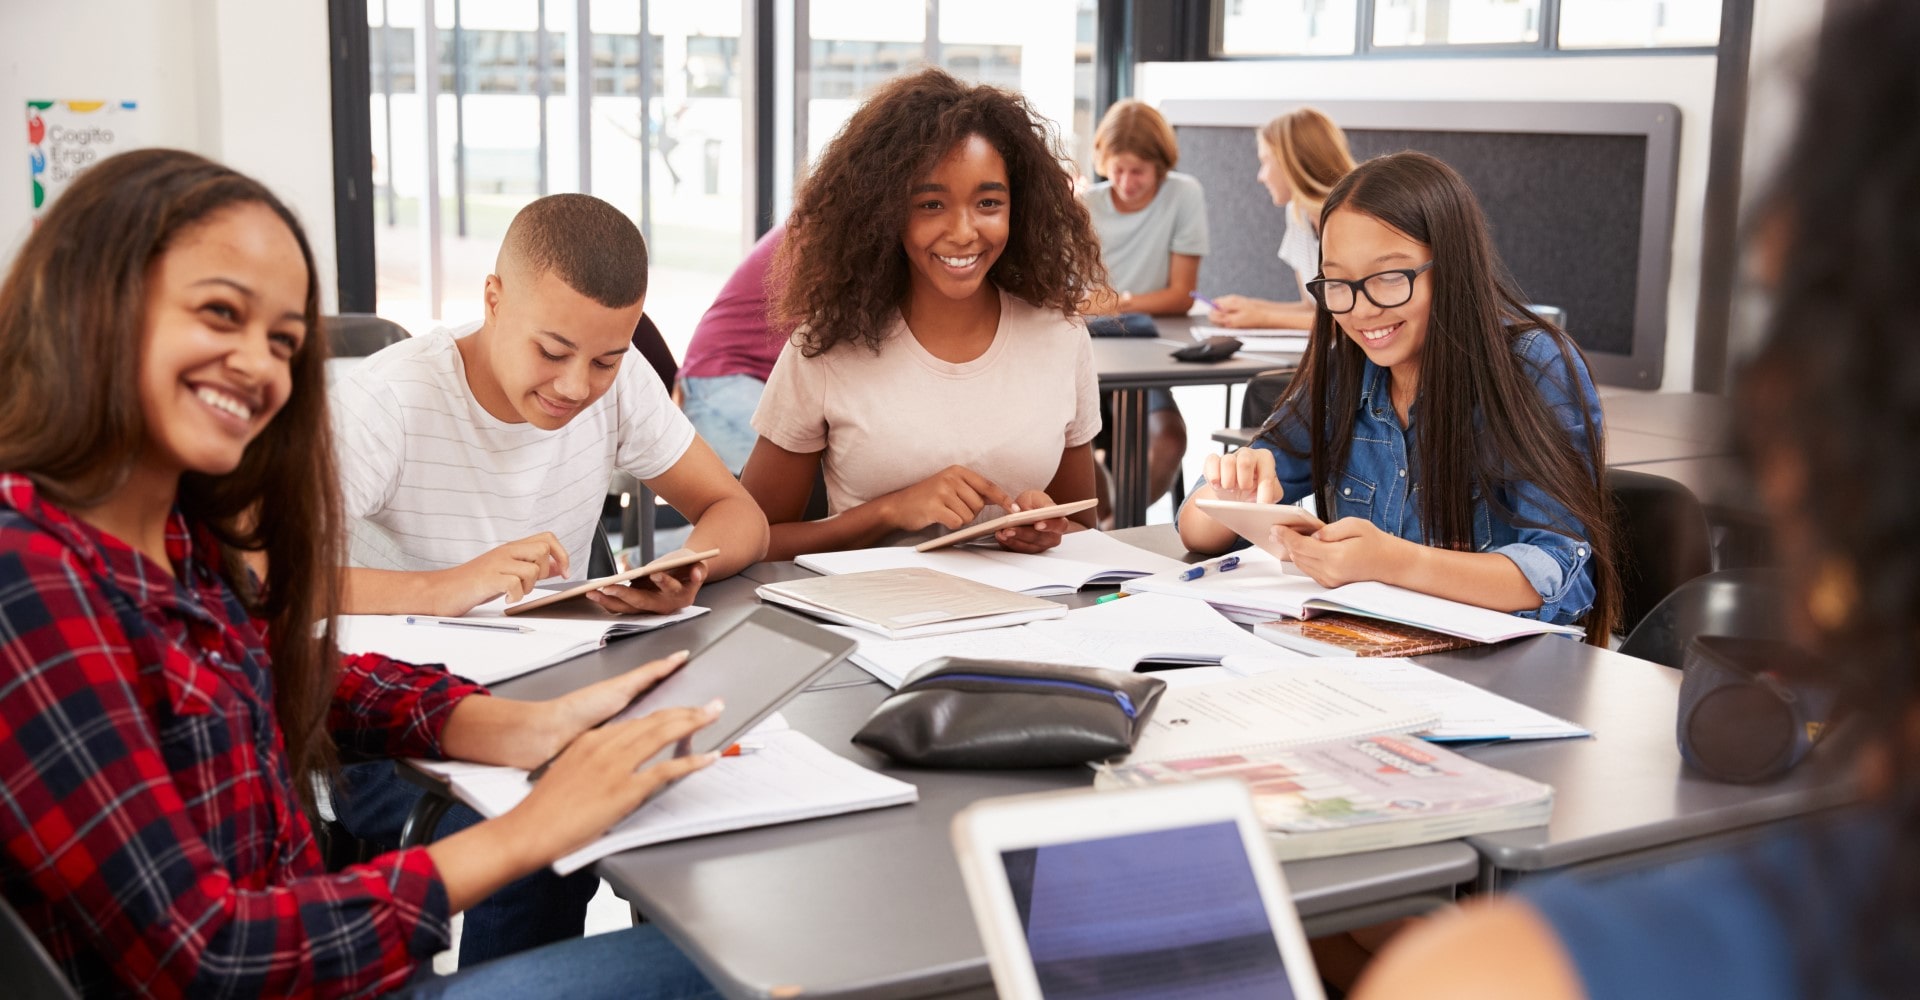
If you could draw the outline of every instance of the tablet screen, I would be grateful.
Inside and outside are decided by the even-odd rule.
[[[1231,820],[1214,823],[1002,852],[1001,856],[1042,993],[1046,998],[1222,998],[1254,996],[1292,999],[1294,993],[1238,827]]]
[[[639,717],[663,708],[704,705],[717,696],[726,703],[720,718],[694,734],[690,749],[694,754],[722,749],[851,651],[855,642],[786,614],[759,608],[706,647],[693,654],[690,661],[616,715],[612,721]]]

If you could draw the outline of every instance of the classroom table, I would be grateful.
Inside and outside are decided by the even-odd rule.
[[[964,805],[982,797],[1087,785],[1091,772],[1076,768],[1023,771],[928,771],[893,767],[846,741],[887,690],[844,664],[784,708],[789,722],[836,752],[917,785],[921,801],[911,805],[651,846],[606,858],[595,870],[682,947],[727,996],[987,996],[989,977],[948,841],[951,818]],[[1634,864],[1721,849],[1762,832],[1769,823],[1841,803],[1851,789],[1807,766],[1767,786],[1722,785],[1704,780],[1681,766],[1672,738],[1680,672],[1561,638],[1538,638],[1423,657],[1423,664],[1580,723],[1596,733],[1592,739],[1485,745],[1464,751],[1473,757],[1556,786],[1554,816],[1547,826],[1441,843],[1283,865],[1310,934],[1320,935],[1426,910],[1449,901],[1464,882],[1481,891],[1504,887],[1521,874],[1561,868]],[[810,575],[792,563],[771,563],[702,589],[701,600],[713,613],[496,686],[500,694],[534,699],[560,694],[679,648],[700,646],[752,610],[757,582]],[[1170,525],[1115,532],[1120,539],[1163,554],[1189,558]],[[1068,603],[1086,604],[1100,591],[1082,591]]]
[[[1148,503],[1148,389],[1195,385],[1235,385],[1264,372],[1290,371],[1298,364],[1298,355],[1240,353],[1228,360],[1206,363],[1183,362],[1171,358],[1171,351],[1192,343],[1189,317],[1156,317],[1162,338],[1095,337],[1092,342],[1095,367],[1101,390],[1113,392],[1111,440],[1115,488],[1113,500],[1115,526],[1125,528],[1143,524]]]
[[[1599,391],[1603,413],[1609,426],[1644,433],[1695,441],[1722,444],[1731,441],[1734,422],[1732,401],[1729,397],[1716,394],[1692,392],[1651,392],[1603,386]]]
[[[981,797],[1088,786],[1093,773],[1084,767],[1018,771],[935,771],[896,767],[846,741],[888,690],[856,668],[842,665],[781,710],[791,724],[836,752],[917,785],[921,799],[912,805],[656,845],[608,857],[595,870],[688,953],[724,994],[733,997],[806,996],[990,996],[990,978],[950,846],[949,826],[958,810]],[[1461,842],[1450,842],[1284,864],[1284,871],[1311,934],[1325,934],[1444,906],[1478,871],[1478,856]],[[756,581],[812,575],[788,562],[753,566],[752,574],[703,587],[700,600],[714,611],[693,621],[616,643],[603,650],[496,686],[502,695],[526,698],[552,697],[671,651],[710,640],[753,608]],[[1069,603],[1089,603],[1095,595],[1083,592]]]

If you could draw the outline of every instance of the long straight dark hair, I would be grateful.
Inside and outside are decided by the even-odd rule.
[[[1604,443],[1597,414],[1590,411],[1579,388],[1583,356],[1571,337],[1527,308],[1492,243],[1482,210],[1466,182],[1445,163],[1423,153],[1403,152],[1371,159],[1355,168],[1329,194],[1320,219],[1323,234],[1331,214],[1345,208],[1371,217],[1432,250],[1434,265],[1422,278],[1434,282],[1418,387],[1420,427],[1416,448],[1420,515],[1429,544],[1468,551],[1473,547],[1472,504],[1477,492],[1505,522],[1584,537],[1589,544],[1597,596],[1586,618],[1587,642],[1604,646],[1616,622],[1620,603],[1613,524],[1604,483]],[[1317,310],[1303,365],[1276,409],[1276,418],[1305,419],[1309,461],[1320,511],[1338,511],[1335,477],[1348,465],[1366,356],[1359,346],[1340,331],[1331,313]],[[1580,407],[1589,454],[1583,454],[1555,419],[1514,343],[1533,330],[1555,339],[1561,352],[1560,378]],[[1575,523],[1534,523],[1499,501],[1502,485],[1531,481],[1568,511]]]
[[[315,622],[331,623],[339,601],[341,510],[326,407],[326,339],[318,319],[318,285],[309,244],[296,218],[267,188],[242,174],[190,152],[151,148],[113,156],[87,171],[63,193],[25,243],[0,289],[0,371],[8,372],[9,392],[0,395],[0,469],[26,474],[49,501],[66,508],[94,507],[124,485],[147,439],[138,383],[147,323],[150,272],[178,235],[235,205],[260,204],[270,208],[292,231],[308,270],[304,314],[308,335],[291,362],[291,395],[228,475],[183,475],[176,504],[187,519],[211,529],[223,547],[220,572],[251,613],[265,621],[276,713],[302,805],[312,805],[310,775],[331,766],[335,752],[324,722],[336,678],[337,656],[330,628],[316,635]],[[271,569],[272,583],[256,587],[241,558],[247,552],[263,553]]]

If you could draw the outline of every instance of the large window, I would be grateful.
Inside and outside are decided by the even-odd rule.
[[[1215,17],[1220,29],[1217,56],[1316,56],[1389,53],[1417,49],[1465,48],[1521,51],[1714,47],[1718,42],[1721,0],[1215,0]]]
[[[479,318],[483,286],[508,223],[521,207],[544,194],[582,190],[612,202],[641,225],[649,240],[651,278],[647,309],[677,353],[744,251],[742,58],[739,4],[660,3],[653,0],[591,0],[586,4],[588,44],[582,65],[577,0],[445,3],[416,0],[369,0],[369,28],[376,221],[377,311],[416,332]],[[438,63],[431,129],[416,67],[423,9],[435,11],[432,33]],[[427,211],[429,190],[438,190],[438,212]]]

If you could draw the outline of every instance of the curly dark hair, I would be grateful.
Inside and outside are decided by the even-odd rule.
[[[1869,995],[1906,995],[1920,972],[1920,777],[1920,751],[1911,721],[1920,704],[1920,449],[1920,323],[1915,317],[1911,281],[1920,259],[1920,132],[1911,127],[1920,111],[1920,7],[1907,0],[1830,0],[1795,138],[1757,218],[1757,231],[1782,251],[1765,345],[1741,382],[1742,412],[1749,452],[1763,471],[1783,456],[1805,486],[1796,519],[1819,528],[1789,536],[1802,541],[1786,550],[1795,584],[1807,588],[1835,569],[1844,581],[1840,616],[1816,616],[1817,643],[1855,717],[1851,729],[1861,742],[1885,747],[1891,771],[1889,854],[1875,870],[1875,898],[1861,914],[1849,953],[1820,956],[1824,971],[1851,967],[1865,974]]]
[[[1107,281],[1089,214],[1074,194],[1052,123],[1035,112],[1023,97],[995,87],[965,84],[941,69],[931,68],[893,79],[874,92],[827,147],[797,195],[786,236],[775,257],[769,287],[783,288],[769,309],[774,326],[798,327],[803,351],[812,357],[845,342],[860,342],[876,352],[909,288],[909,264],[900,240],[908,218],[910,188],[968,136],[982,136],[1006,162],[1010,189],[1011,229],[1007,245],[988,275],[996,286],[1034,306],[1074,314],[1083,295]]]

